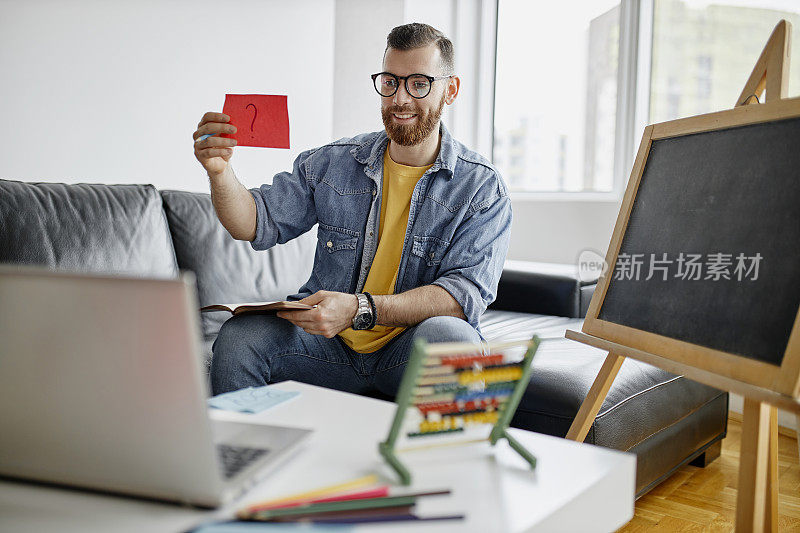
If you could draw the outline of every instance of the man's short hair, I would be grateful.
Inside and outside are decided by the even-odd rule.
[[[454,66],[454,52],[452,42],[440,31],[427,24],[421,23],[410,23],[393,28],[387,37],[387,45],[384,54],[390,48],[398,50],[408,50],[426,46],[432,43],[436,43],[440,51],[441,63],[444,71],[443,75],[449,75],[453,74]]]

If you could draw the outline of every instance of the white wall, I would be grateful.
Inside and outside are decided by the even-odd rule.
[[[800,420],[800,416],[796,416],[795,414],[779,409],[778,412],[778,424],[783,427],[797,431],[800,430],[798,423]],[[744,401],[742,396],[734,393],[730,393],[729,402],[729,410],[741,415],[743,412],[743,403]]]
[[[513,219],[511,240],[507,259],[576,264],[578,254],[585,249],[592,249],[605,256],[617,217],[621,201],[579,200],[560,199],[556,200],[539,200],[516,198],[512,196]]]
[[[151,183],[159,187],[208,192],[207,176],[193,155],[191,135],[205,111],[221,111],[225,93],[288,94],[291,150],[237,147],[232,160],[238,176],[248,187],[268,182],[277,171],[288,169],[299,151],[328,142],[332,135],[334,0],[305,0],[291,3],[272,0],[158,2],[154,0],[129,1],[0,1],[0,64],[4,127],[0,131],[0,178],[33,181]]]
[[[373,88],[370,74],[382,71],[382,60],[388,34],[392,28],[402,23],[403,0],[336,0],[333,112],[333,138],[351,137],[360,133],[383,130],[380,112],[380,97]]]

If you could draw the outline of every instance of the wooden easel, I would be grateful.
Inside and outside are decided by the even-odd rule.
[[[668,371],[683,374],[715,387],[742,394],[744,399],[736,520],[736,531],[777,531],[778,507],[777,445],[778,441],[777,405],[798,413],[798,405],[795,399],[705,371],[689,367],[671,360],[624,347],[583,333],[568,331],[566,337],[610,351],[567,433],[566,438],[580,442],[584,440],[625,358],[625,352]],[[765,102],[786,98],[788,94],[791,24],[783,19],[774,29],[734,107],[760,103],[759,96],[765,92]]]

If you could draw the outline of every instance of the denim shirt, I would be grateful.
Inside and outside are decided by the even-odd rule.
[[[423,285],[438,285],[448,291],[461,306],[467,321],[480,333],[479,318],[494,299],[508,248],[512,218],[512,209],[506,186],[498,171],[484,158],[456,141],[442,124],[440,150],[432,167],[423,174],[413,190],[394,294],[398,294]],[[383,159],[388,140],[386,132],[381,131],[344,139],[302,153],[295,159],[292,172],[277,173],[271,184],[252,189],[257,211],[256,235],[251,244],[255,250],[264,250],[297,237],[318,224],[316,253],[310,279],[289,300],[304,298],[320,290],[354,293],[362,291],[376,250],[382,195]]]

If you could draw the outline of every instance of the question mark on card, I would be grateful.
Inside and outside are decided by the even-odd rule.
[[[257,115],[257,109],[255,105],[251,103],[249,103],[246,107],[246,109],[251,106],[254,108],[254,115],[253,119],[251,123],[251,133],[253,130],[254,122],[255,122]],[[255,136],[251,135],[251,138]]]

